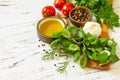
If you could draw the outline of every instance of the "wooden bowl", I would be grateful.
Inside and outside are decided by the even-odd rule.
[[[54,40],[52,36],[52,35],[54,32],[58,32],[62,31],[65,27],[65,24],[63,20],[57,17],[47,17],[45,18],[44,18],[39,21],[38,20],[37,27],[37,32],[38,36],[40,39],[41,40],[44,42],[49,43]]]
[[[92,19],[92,12],[87,8],[83,6],[79,6],[81,7],[76,7],[71,10],[69,14],[69,18],[72,24],[79,27],[84,25],[87,21],[91,21]]]

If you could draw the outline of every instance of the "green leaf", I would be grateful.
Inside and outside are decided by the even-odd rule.
[[[78,30],[78,35],[80,38],[84,38],[85,36],[85,32],[81,29]]]
[[[97,53],[95,52],[93,53],[92,54],[92,58],[93,60],[97,60]]]
[[[88,42],[92,42],[96,40],[98,38],[96,36],[88,35],[88,38],[86,38],[90,41]]]
[[[119,59],[119,58],[116,54],[116,43],[113,43],[112,46],[111,50],[111,54],[110,59],[112,63],[114,63],[118,61]]]
[[[77,28],[74,26],[69,26],[68,25],[67,30],[70,32],[75,29]]]
[[[90,51],[86,51],[86,53],[88,57],[88,58],[92,59],[92,53]]]
[[[99,41],[100,39],[100,44],[104,47],[105,45],[106,47],[108,43],[108,39],[104,38],[100,38]]]
[[[98,64],[102,66],[103,65],[105,65],[111,62],[109,59],[105,62],[103,63]]]
[[[107,61],[108,58],[108,54],[104,52],[105,53],[99,54],[97,58],[99,62],[103,63]]]
[[[72,42],[67,39],[63,39],[62,41],[62,45],[66,47],[68,47]]]
[[[112,45],[111,50],[111,54],[114,55],[116,54],[116,45]]]
[[[70,44],[68,48],[69,50],[74,51],[79,51],[80,49],[80,47],[78,45],[74,44]]]
[[[60,38],[62,36],[62,32],[54,32],[52,35],[53,38]]]
[[[69,31],[66,29],[65,28],[62,32],[62,36],[68,39],[70,39],[71,35]]]
[[[108,40],[108,46],[111,47],[116,46],[118,44],[112,39],[110,40]]]
[[[82,52],[86,52],[87,50],[86,51],[86,46],[84,44],[83,47]]]
[[[98,47],[97,46],[96,51],[100,53],[101,51],[102,53],[103,49],[102,47]]]
[[[111,62],[114,63],[120,60],[118,56],[116,55],[111,55],[110,58]]]
[[[94,41],[90,42],[92,46],[98,46],[99,41],[97,37]]]
[[[86,67],[88,60],[87,56],[85,55],[87,54],[83,54],[83,55],[80,61],[80,65],[82,68]]]
[[[74,58],[74,62],[77,62],[80,57],[81,53],[80,51],[79,51],[75,53]]]
[[[51,48],[52,48],[56,47],[60,40],[61,39],[57,39],[53,41],[50,43]]]

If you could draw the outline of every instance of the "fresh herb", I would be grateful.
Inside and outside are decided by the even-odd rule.
[[[57,64],[61,66],[57,66],[57,71],[61,73],[66,72],[67,74],[66,69],[69,63],[69,61],[67,61],[63,62]]]
[[[43,57],[43,59],[53,59],[55,55],[55,53],[59,54],[62,58],[62,56],[66,56],[66,59],[68,59],[72,54],[74,62],[78,62],[76,61],[80,60],[80,65],[82,68],[86,67],[89,59],[99,62],[99,65],[104,65],[110,63],[114,63],[118,61],[119,59],[119,58],[116,54],[116,45],[117,45],[115,41],[113,39],[109,40],[104,38],[99,38],[95,36],[94,36],[89,33],[86,34],[81,28],[78,28],[74,26],[68,26],[67,28],[60,32],[62,34],[54,33],[59,35],[54,35],[54,37],[58,37],[56,36],[61,35],[60,37],[56,38],[55,39],[55,40],[51,42],[50,47],[51,45],[52,51],[48,53],[46,53]],[[67,67],[68,63],[69,62],[62,62],[64,63],[59,63],[61,64],[59,68],[58,66],[58,70],[60,73],[64,72],[66,67]]]
[[[109,0],[75,0],[76,7],[77,6],[85,6],[90,9],[95,17],[96,17],[97,21],[98,22],[102,24],[105,23],[103,24],[108,24],[109,28],[117,27],[120,26],[119,20],[119,16],[115,13],[112,7],[112,4],[108,3],[111,1]]]
[[[59,49],[55,48],[50,52],[46,52],[46,54],[42,56],[42,59],[45,60],[49,59],[53,59],[55,54],[58,50]]]

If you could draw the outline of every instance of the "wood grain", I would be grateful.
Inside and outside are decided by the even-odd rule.
[[[49,45],[40,41],[39,40],[36,33],[36,25],[39,19],[40,20],[42,18],[41,15],[41,9],[46,5],[53,5],[53,1],[55,0],[0,0],[0,80],[81,80],[79,79],[86,80],[120,80],[120,75],[118,71],[120,70],[120,66],[119,68],[120,63],[115,63],[117,64],[113,65],[113,69],[109,71],[103,71],[87,69],[84,70],[79,67],[79,65],[75,64],[72,60],[67,70],[68,74],[68,75],[65,74],[61,75],[56,72],[56,67],[55,69],[54,64],[58,63],[61,60],[56,59],[56,60],[49,61],[45,61],[41,60],[41,56],[44,54],[44,50],[42,49],[48,50],[50,49]],[[118,15],[120,16],[120,0],[114,0],[114,8]],[[116,30],[120,30],[120,29],[113,29],[117,32],[120,32]],[[113,36],[115,38],[119,36]],[[42,44],[45,44],[45,46],[42,46]],[[72,66],[74,65],[75,67],[73,68]],[[111,77],[111,78],[108,77],[112,76]]]

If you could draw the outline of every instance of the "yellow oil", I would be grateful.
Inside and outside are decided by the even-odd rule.
[[[47,36],[53,36],[51,35],[55,32],[59,32],[62,31],[64,27],[63,26],[61,22],[57,20],[49,20],[44,22],[40,25],[39,29],[41,33]]]

